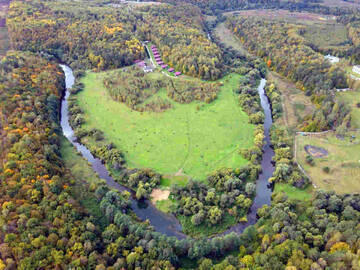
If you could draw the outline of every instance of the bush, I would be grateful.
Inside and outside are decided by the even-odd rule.
[[[315,162],[312,156],[308,155],[306,157],[306,161],[309,165],[314,166],[315,164]]]

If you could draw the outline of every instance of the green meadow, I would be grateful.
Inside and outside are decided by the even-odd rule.
[[[174,102],[167,97],[165,89],[160,89],[157,95],[169,100],[172,104],[172,108],[160,113],[150,112],[139,112],[132,110],[122,103],[113,100],[108,94],[106,89],[103,85],[103,79],[109,72],[98,73],[88,72],[82,80],[85,86],[84,90],[77,94],[77,101],[84,111],[86,122],[82,127],[86,129],[96,128],[102,130],[107,141],[113,142],[124,154],[129,167],[138,168],[151,168],[160,173],[167,175],[167,182],[177,178],[172,176],[187,176],[199,180],[204,180],[209,173],[222,167],[237,168],[249,162],[239,155],[239,149],[246,148],[253,146],[253,134],[254,126],[248,123],[248,117],[238,104],[233,92],[236,88],[241,75],[231,74],[220,80],[223,84],[216,100],[209,104],[196,101],[189,104],[182,104]],[[194,78],[183,77],[182,81],[194,80]],[[165,76],[158,73],[152,73],[151,76]]]

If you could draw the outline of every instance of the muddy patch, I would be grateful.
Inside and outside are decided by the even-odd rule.
[[[152,197],[151,201],[154,203],[156,203],[158,201],[169,199],[168,198],[170,194],[170,192],[169,190],[153,189],[152,193],[151,194],[151,199]]]
[[[328,151],[323,148],[310,145],[306,145],[304,148],[307,153],[313,157],[318,158],[322,158],[328,156]]]

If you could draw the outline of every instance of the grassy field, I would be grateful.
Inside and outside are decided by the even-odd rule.
[[[325,24],[320,24],[312,25],[307,27],[304,36],[305,38],[320,48],[325,49],[333,47],[342,47],[347,48],[351,46],[349,45],[341,46],[345,43],[349,41],[347,35],[347,31],[346,26],[338,23],[329,23]]]
[[[337,93],[337,98],[342,101],[348,104],[348,105],[351,109],[351,123],[352,127],[356,129],[360,129],[360,109],[357,105],[360,101],[360,89],[356,91],[338,92]]]
[[[218,24],[214,30],[214,32],[215,36],[219,38],[221,42],[225,44],[227,47],[231,47],[236,50],[244,54],[244,55],[248,55],[249,53],[242,45],[240,41],[226,26],[225,22]]]
[[[327,15],[305,12],[292,12],[287,10],[283,10],[251,10],[235,11],[226,13],[227,16],[234,15],[245,17],[251,17],[255,16],[267,20],[284,21],[291,24],[302,25],[305,31],[304,31],[303,37],[311,43],[322,49],[334,48],[339,49],[345,49],[349,48],[351,43],[348,37],[346,26],[336,22],[336,17],[332,15]]]
[[[103,85],[102,80],[106,73],[95,73],[89,72],[82,80],[86,88],[76,96],[85,113],[86,123],[83,127],[87,129],[97,128],[103,131],[107,140],[112,142],[123,151],[127,162],[130,167],[142,168],[146,167],[154,169],[160,173],[172,176],[189,176],[202,181],[210,172],[222,167],[238,168],[248,162],[237,153],[240,148],[247,148],[253,146],[253,132],[254,126],[248,123],[248,116],[240,109],[232,91],[236,88],[240,76],[235,74],[229,75],[221,80],[224,84],[216,100],[209,104],[195,101],[189,104],[181,104],[171,101],[174,107],[161,113],[146,112],[142,113],[129,109],[126,105],[112,100]],[[166,98],[165,90],[160,90],[159,94]],[[170,177],[166,179],[175,180]]]
[[[268,20],[285,20],[286,22],[293,23],[309,24],[318,23],[326,24],[327,23],[336,23],[336,17],[331,15],[328,16],[320,14],[305,12],[293,12],[288,10],[282,9],[271,10],[269,9],[255,9],[257,10],[252,10],[232,11],[223,14],[226,16],[232,16],[232,15],[248,17],[254,16]]]
[[[68,169],[71,174],[77,181],[73,187],[72,185],[72,192],[73,196],[77,198],[81,205],[99,221],[99,225],[104,228],[108,223],[108,222],[103,214],[100,209],[98,200],[94,196],[94,194],[87,191],[86,185],[98,182],[101,180],[85,159],[81,156],[67,139],[63,137],[61,141],[61,147],[60,152],[66,168]]]
[[[282,192],[285,193],[288,197],[290,199],[295,199],[305,201],[309,200],[312,198],[312,194],[313,190],[312,186],[310,185],[305,189],[300,189],[293,186],[289,184],[281,183],[277,183],[275,184],[274,193]]]
[[[360,191],[360,133],[350,132],[343,140],[336,137],[334,133],[328,133],[323,135],[311,136],[307,136],[297,135],[296,139],[297,143],[297,151],[296,155],[299,163],[309,175],[314,184],[319,188],[327,190],[333,190],[340,194],[345,193],[352,193]],[[307,153],[304,148],[306,145],[310,145],[323,148],[329,153],[326,157],[318,158],[314,158],[315,163],[313,166],[308,164],[306,160]],[[356,139],[351,142],[351,135],[356,136]],[[326,167],[329,167],[329,172],[326,172]]]

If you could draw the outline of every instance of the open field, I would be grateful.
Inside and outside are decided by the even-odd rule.
[[[305,201],[309,200],[312,198],[313,188],[310,184],[306,189],[300,189],[293,186],[289,184],[283,183],[276,183],[275,186],[274,193],[282,192],[286,194],[287,195],[289,199],[295,199]]]
[[[244,54],[245,55],[249,54],[249,53],[242,45],[240,41],[226,26],[225,22],[221,22],[223,23],[218,24],[214,31],[215,36],[217,36],[223,44],[224,43],[227,47],[231,47],[236,50]]]
[[[203,181],[207,175],[216,169],[223,167],[237,168],[243,166],[248,162],[237,153],[240,148],[247,148],[253,146],[253,134],[254,126],[248,123],[248,116],[240,108],[234,96],[233,91],[236,87],[240,76],[235,74],[229,75],[221,80],[224,84],[221,89],[216,100],[209,104],[196,101],[189,104],[180,104],[168,99],[173,104],[172,108],[161,113],[145,112],[141,113],[130,109],[124,104],[114,101],[109,95],[102,83],[103,78],[107,73],[96,73],[88,72],[82,81],[85,85],[85,89],[77,95],[79,104],[85,112],[86,123],[82,126],[86,129],[96,128],[103,131],[107,140],[112,142],[124,153],[128,166],[140,168],[152,168],[159,173],[178,176],[189,176]],[[161,89],[158,94],[166,98],[165,90]]]
[[[346,26],[342,24],[336,23],[329,23],[325,24],[317,23],[314,25],[308,26],[303,36],[309,41],[313,44],[317,46],[322,49],[325,49],[333,47],[337,48],[340,47],[344,49],[351,46],[350,40],[348,39]]]
[[[301,25],[304,27],[303,37],[311,43],[322,49],[334,48],[339,49],[345,49],[349,48],[351,43],[347,35],[347,30],[345,25],[336,22],[336,17],[332,15],[323,15],[314,13],[302,12],[293,12],[286,10],[246,10],[242,11],[238,11],[226,13],[226,15],[236,15],[244,17],[251,17],[255,16],[267,20],[285,21],[292,24]]]
[[[356,104],[360,104],[360,89],[355,91],[339,92],[336,93],[338,99],[348,104],[348,105],[351,109],[351,123],[352,127],[356,129],[360,129],[360,107]]]
[[[288,22],[297,23],[308,23],[313,24],[314,22],[321,23],[336,23],[336,17],[332,15],[326,16],[328,15],[323,15],[314,13],[304,12],[292,12],[288,10],[281,10],[283,9],[275,10],[260,9],[258,10],[248,10],[236,11],[228,12],[223,15],[227,16],[236,15],[247,17],[254,16],[265,19],[270,20],[284,20]]]
[[[291,82],[287,79],[274,72],[269,72],[268,76],[275,84],[281,93],[283,108],[283,121],[285,125],[291,129],[295,129],[302,121],[303,117],[311,113],[315,110],[314,106],[311,101],[310,98],[305,95],[304,92],[297,88],[295,84]]]
[[[360,132],[351,132],[343,138],[337,138],[333,132],[320,135],[303,136],[298,134],[296,138],[297,148],[296,156],[299,163],[305,170],[308,173],[316,187],[327,190],[333,190],[340,194],[347,193],[360,192]],[[314,146],[324,150],[328,153],[323,157],[313,157],[314,163],[315,164],[311,165],[305,160],[308,154],[305,150],[306,145]],[[353,134],[356,139],[350,139]]]

